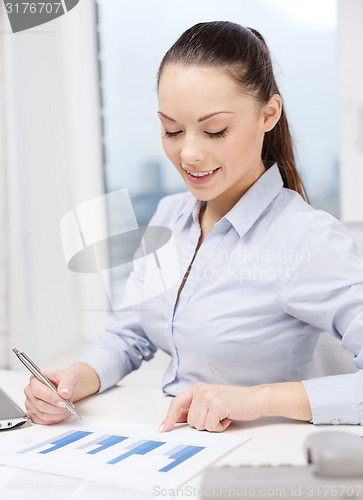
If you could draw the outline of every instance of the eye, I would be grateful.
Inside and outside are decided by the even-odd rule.
[[[166,130],[164,130],[163,133],[164,137],[169,138],[177,137],[178,135],[182,133],[182,131],[170,132]]]
[[[220,138],[224,137],[226,135],[227,131],[227,126],[226,128],[218,132],[214,133],[209,132],[205,132],[209,137],[213,139]]]

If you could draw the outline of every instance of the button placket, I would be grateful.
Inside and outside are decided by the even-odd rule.
[[[192,266],[189,275],[183,288],[180,294],[177,306],[174,311],[174,319],[190,300],[197,285],[209,260],[214,254],[214,253],[228,232],[225,227],[216,225],[207,237],[199,249]]]
[[[165,385],[172,383],[176,379],[179,362],[179,358],[177,346],[176,347],[174,336],[174,329],[175,313],[180,300],[180,295],[177,304],[176,299],[181,283],[179,280],[174,286],[168,295],[168,299],[167,302],[169,311],[168,332],[168,342],[170,350],[172,353],[172,371]],[[181,251],[179,260],[180,262],[180,276],[182,280],[186,272],[192,259],[199,240],[201,230],[199,226],[195,224],[193,224],[190,229],[190,239],[191,244],[187,247],[187,251],[185,251],[185,246]]]

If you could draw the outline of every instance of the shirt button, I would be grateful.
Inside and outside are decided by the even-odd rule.
[[[330,424],[335,425],[339,425],[340,423],[339,419],[335,418],[333,418],[330,422]]]

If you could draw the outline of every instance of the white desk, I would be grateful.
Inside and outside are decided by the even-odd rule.
[[[361,426],[317,426],[307,423],[275,417],[265,417],[255,422],[233,423],[226,432],[240,436],[252,437],[252,439],[218,462],[218,464],[249,464],[256,465],[269,463],[275,465],[285,463],[302,465],[306,463],[303,451],[303,442],[308,434],[322,430],[347,431],[363,434]],[[77,403],[77,409],[84,417],[95,417],[154,425],[158,427],[164,418],[171,399],[164,396],[160,389],[143,387],[135,383],[135,379],[130,379],[116,387],[96,396],[91,397]],[[0,479],[0,500],[43,500],[90,500],[94,499],[117,500],[142,499],[141,495],[120,496],[120,491],[114,487],[97,487],[92,482],[92,488],[79,481],[28,472],[26,480],[23,473],[19,472],[6,489],[1,492],[1,475]],[[23,391],[29,376],[22,372],[13,372],[0,370],[0,385],[20,405],[24,407],[24,396]],[[46,482],[48,494],[52,487],[52,497],[41,496],[41,482]],[[188,486],[200,487],[201,475],[188,482]],[[0,447],[2,435],[0,431]]]

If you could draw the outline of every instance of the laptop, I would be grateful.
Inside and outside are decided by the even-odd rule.
[[[9,396],[0,388],[0,430],[8,429],[13,427],[22,425],[30,419],[27,416]]]

